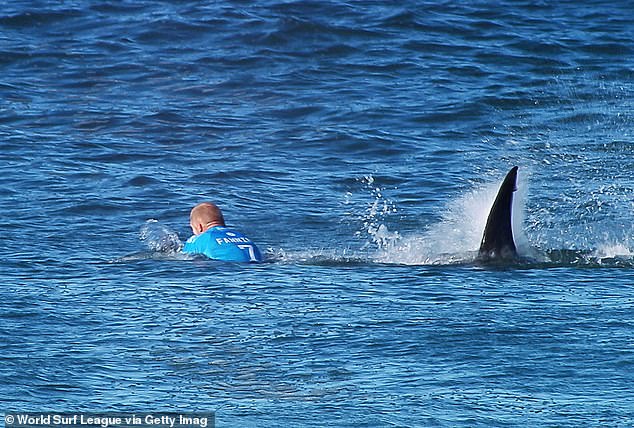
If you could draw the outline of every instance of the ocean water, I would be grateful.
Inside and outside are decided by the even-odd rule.
[[[0,402],[4,411],[106,412],[215,411],[217,427],[331,426],[336,427],[625,427],[634,425],[634,16],[630,1],[512,1],[436,2],[310,1],[15,1],[0,8],[0,228],[3,242],[0,263]],[[205,199],[219,203],[228,222],[249,235],[266,254],[265,264],[229,264],[178,255],[179,245],[189,236],[188,211]],[[503,175],[515,164],[521,169],[513,222],[523,261],[497,266],[473,264],[490,204]]]

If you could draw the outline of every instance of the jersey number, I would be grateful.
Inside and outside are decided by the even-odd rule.
[[[258,261],[255,255],[255,253],[254,249],[252,245],[238,245],[238,248],[242,250],[248,250],[250,261]]]

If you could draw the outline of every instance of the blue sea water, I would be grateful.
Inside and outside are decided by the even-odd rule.
[[[634,13],[629,1],[477,1],[471,2],[277,1],[15,1],[0,8],[0,193],[2,242],[0,306],[0,402],[4,411],[106,412],[215,411],[217,426],[275,427],[279,426],[398,427],[634,426]],[[181,256],[176,249],[189,236],[188,209],[206,199],[220,204],[229,223],[249,235],[267,255],[260,265],[227,264]],[[497,267],[472,263],[497,185],[513,164],[521,168],[513,225],[523,261]]]

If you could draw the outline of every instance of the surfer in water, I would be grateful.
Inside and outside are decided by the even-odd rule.
[[[204,202],[195,206],[190,213],[190,226],[194,235],[187,240],[182,250],[183,253],[192,254],[202,254],[215,260],[238,262],[262,262],[262,256],[257,246],[246,236],[234,229],[227,227],[220,208],[212,203]]]

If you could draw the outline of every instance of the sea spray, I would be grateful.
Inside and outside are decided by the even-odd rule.
[[[342,222],[354,225],[355,229],[362,225],[354,234],[357,242],[338,241],[336,247],[305,248],[299,249],[268,248],[266,252],[266,260],[284,263],[295,263],[325,265],[338,265],[363,264],[375,262],[370,254],[374,253],[376,245],[387,245],[399,236],[397,232],[390,232],[384,224],[388,217],[397,212],[396,205],[385,195],[386,189],[378,184],[377,179],[372,175],[364,175],[353,180],[354,188],[347,191],[342,195],[342,205],[344,209]]]
[[[397,213],[396,205],[384,195],[384,189],[375,182],[375,178],[371,175],[367,175],[357,180],[363,184],[364,189],[370,193],[371,198],[360,218],[363,227],[355,233],[355,236],[364,238],[369,236],[370,240],[362,248],[366,249],[372,244],[376,244],[380,247],[388,244],[393,240],[399,238],[398,232],[389,232],[384,223],[388,216]]]
[[[449,202],[443,209],[440,221],[431,225],[421,233],[401,236],[398,232],[391,232],[383,224],[369,231],[378,249],[374,258],[376,262],[416,265],[463,263],[473,261],[477,253],[490,209],[499,189],[499,182],[495,181],[470,191]],[[523,230],[525,200],[527,192],[518,190],[527,188],[523,177],[514,196],[513,211],[513,229],[518,251],[522,256],[530,251],[530,244]]]
[[[367,175],[360,180],[370,192],[372,200],[368,205],[362,217],[363,226],[363,230],[376,239],[383,239],[386,237],[382,234],[387,230],[382,222],[389,215],[397,212],[395,204],[384,196],[384,189],[377,185],[372,175]],[[361,235],[360,231],[357,235]]]
[[[145,224],[141,227],[140,234],[140,238],[147,246],[150,251],[169,254],[178,252],[182,247],[182,243],[179,238],[177,233],[155,219],[148,219]]]

